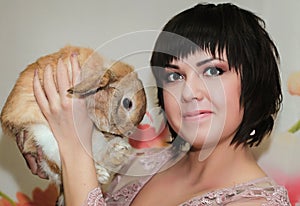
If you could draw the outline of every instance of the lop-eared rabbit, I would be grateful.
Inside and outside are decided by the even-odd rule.
[[[43,73],[46,66],[51,65],[55,76],[56,66],[60,58],[67,66],[70,73],[71,71],[70,55],[76,54],[81,68],[81,82],[68,90],[71,98],[85,98],[88,113],[95,126],[93,138],[93,154],[99,182],[102,184],[107,184],[113,175],[129,157],[132,151],[131,147],[125,139],[134,132],[135,128],[142,120],[146,111],[146,95],[141,81],[131,66],[122,62],[107,60],[92,49],[72,46],[66,46],[57,52],[40,58],[35,62],[31,64],[21,73],[4,106],[1,113],[1,121],[3,133],[14,138],[18,137],[23,145],[23,153],[30,153],[36,156],[38,147],[42,149],[43,153],[42,168],[51,181],[55,182],[58,187],[61,188],[61,166],[58,148],[56,141],[50,129],[46,120],[38,106],[33,91],[33,79],[35,70],[38,70],[38,75],[43,86]],[[63,198],[61,189],[61,196],[58,205],[63,205]],[[23,138],[26,133],[27,137]]]

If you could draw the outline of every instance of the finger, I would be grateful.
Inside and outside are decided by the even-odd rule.
[[[80,72],[81,72],[79,63],[77,54],[73,53],[71,56],[72,73],[72,82],[73,86],[80,82]]]
[[[21,133],[19,133],[16,135],[16,139],[17,145],[20,151],[23,152],[24,148],[24,138],[23,138]]]
[[[43,161],[43,156],[44,158],[43,152],[40,146],[39,148],[38,146],[37,151],[37,162],[39,163]]]
[[[29,153],[25,153],[27,154],[23,154],[24,158],[26,161],[28,168],[30,168],[30,169],[32,173],[32,174],[36,175],[38,170],[38,165],[36,161],[36,157],[33,154]]]
[[[33,83],[33,87],[34,95],[39,106],[41,110],[44,115],[49,112],[49,104],[46,96],[40,82],[38,75],[38,70],[35,70]]]
[[[28,135],[28,131],[26,130],[24,130],[22,131],[16,135],[16,139],[17,145],[20,151],[23,152],[24,148],[24,145],[27,140],[28,136],[27,133]]]
[[[36,158],[37,166],[37,174],[40,178],[44,179],[48,179],[48,176],[42,168],[41,163],[42,165],[43,157],[44,157],[43,154],[41,147],[38,147],[37,150],[37,160]]]
[[[38,167],[37,172],[37,174],[40,178],[45,179],[49,179],[48,175],[43,171],[41,167]]]
[[[59,97],[55,83],[54,77],[53,74],[53,70],[51,66],[49,65],[47,65],[44,72],[44,88],[45,94],[48,100],[50,106],[52,107],[56,105],[59,101]]]
[[[56,75],[58,87],[59,94],[61,98],[65,98],[67,95],[67,90],[69,89],[70,85],[70,83],[68,75],[68,71],[66,66],[63,62],[62,59],[59,59],[58,62]]]

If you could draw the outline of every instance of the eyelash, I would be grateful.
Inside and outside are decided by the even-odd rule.
[[[177,72],[169,72],[165,74],[165,78],[164,78],[167,83],[173,82],[181,80],[183,80],[184,76]],[[174,79],[175,74],[178,78],[181,78],[179,79]]]
[[[221,75],[224,73],[224,70],[218,67],[209,67],[205,69],[203,73],[204,76],[212,76],[213,77]],[[214,74],[206,75],[207,72],[213,70],[211,69],[215,69],[216,72],[217,70],[217,74]]]
[[[222,75],[225,71],[222,69],[218,67],[206,67],[208,68],[204,69],[203,74],[204,77],[214,77]],[[184,76],[178,72],[168,72],[165,74],[165,78],[164,78],[167,83],[172,82],[179,81],[184,79]],[[217,72],[215,73],[211,73],[214,68],[214,72]],[[174,79],[174,75],[176,75],[176,79]]]

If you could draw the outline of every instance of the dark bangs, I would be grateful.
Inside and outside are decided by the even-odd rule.
[[[183,58],[200,50],[206,51],[215,57],[217,53],[221,57],[224,51],[226,52],[229,64],[235,68],[239,68],[243,61],[240,55],[244,49],[245,45],[245,39],[249,33],[247,30],[247,26],[241,24],[239,13],[234,11],[230,8],[231,12],[226,12],[227,6],[223,4],[221,9],[213,4],[207,5],[198,5],[179,14],[169,21],[164,27],[157,40],[151,60],[151,65],[155,67],[164,67],[174,59]],[[237,34],[237,28],[241,29],[238,36]]]

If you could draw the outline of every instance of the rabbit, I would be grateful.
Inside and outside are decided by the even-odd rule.
[[[133,67],[120,61],[112,61],[106,59],[92,49],[73,46],[66,46],[57,52],[52,54],[41,57],[35,62],[29,65],[25,70],[21,72],[1,112],[1,119],[2,130],[5,135],[14,137],[21,136],[26,133],[27,137],[23,145],[23,153],[37,154],[37,147],[41,148],[43,153],[42,168],[51,181],[55,183],[60,190],[59,205],[63,205],[63,195],[61,175],[61,166],[57,142],[54,137],[45,118],[40,110],[35,98],[33,91],[33,82],[34,72],[37,68],[41,83],[43,86],[43,73],[46,66],[51,65],[55,76],[56,66],[60,58],[67,65],[69,74],[71,73],[70,55],[76,54],[81,68],[81,82],[68,90],[69,94],[74,98],[85,98],[88,113],[90,118],[93,122],[95,127],[92,139],[93,143],[93,155],[99,183],[103,184],[108,184],[113,175],[129,157],[133,149],[125,138],[129,136],[135,131],[136,127],[142,120],[146,112],[146,96],[142,82],[134,71]]]

